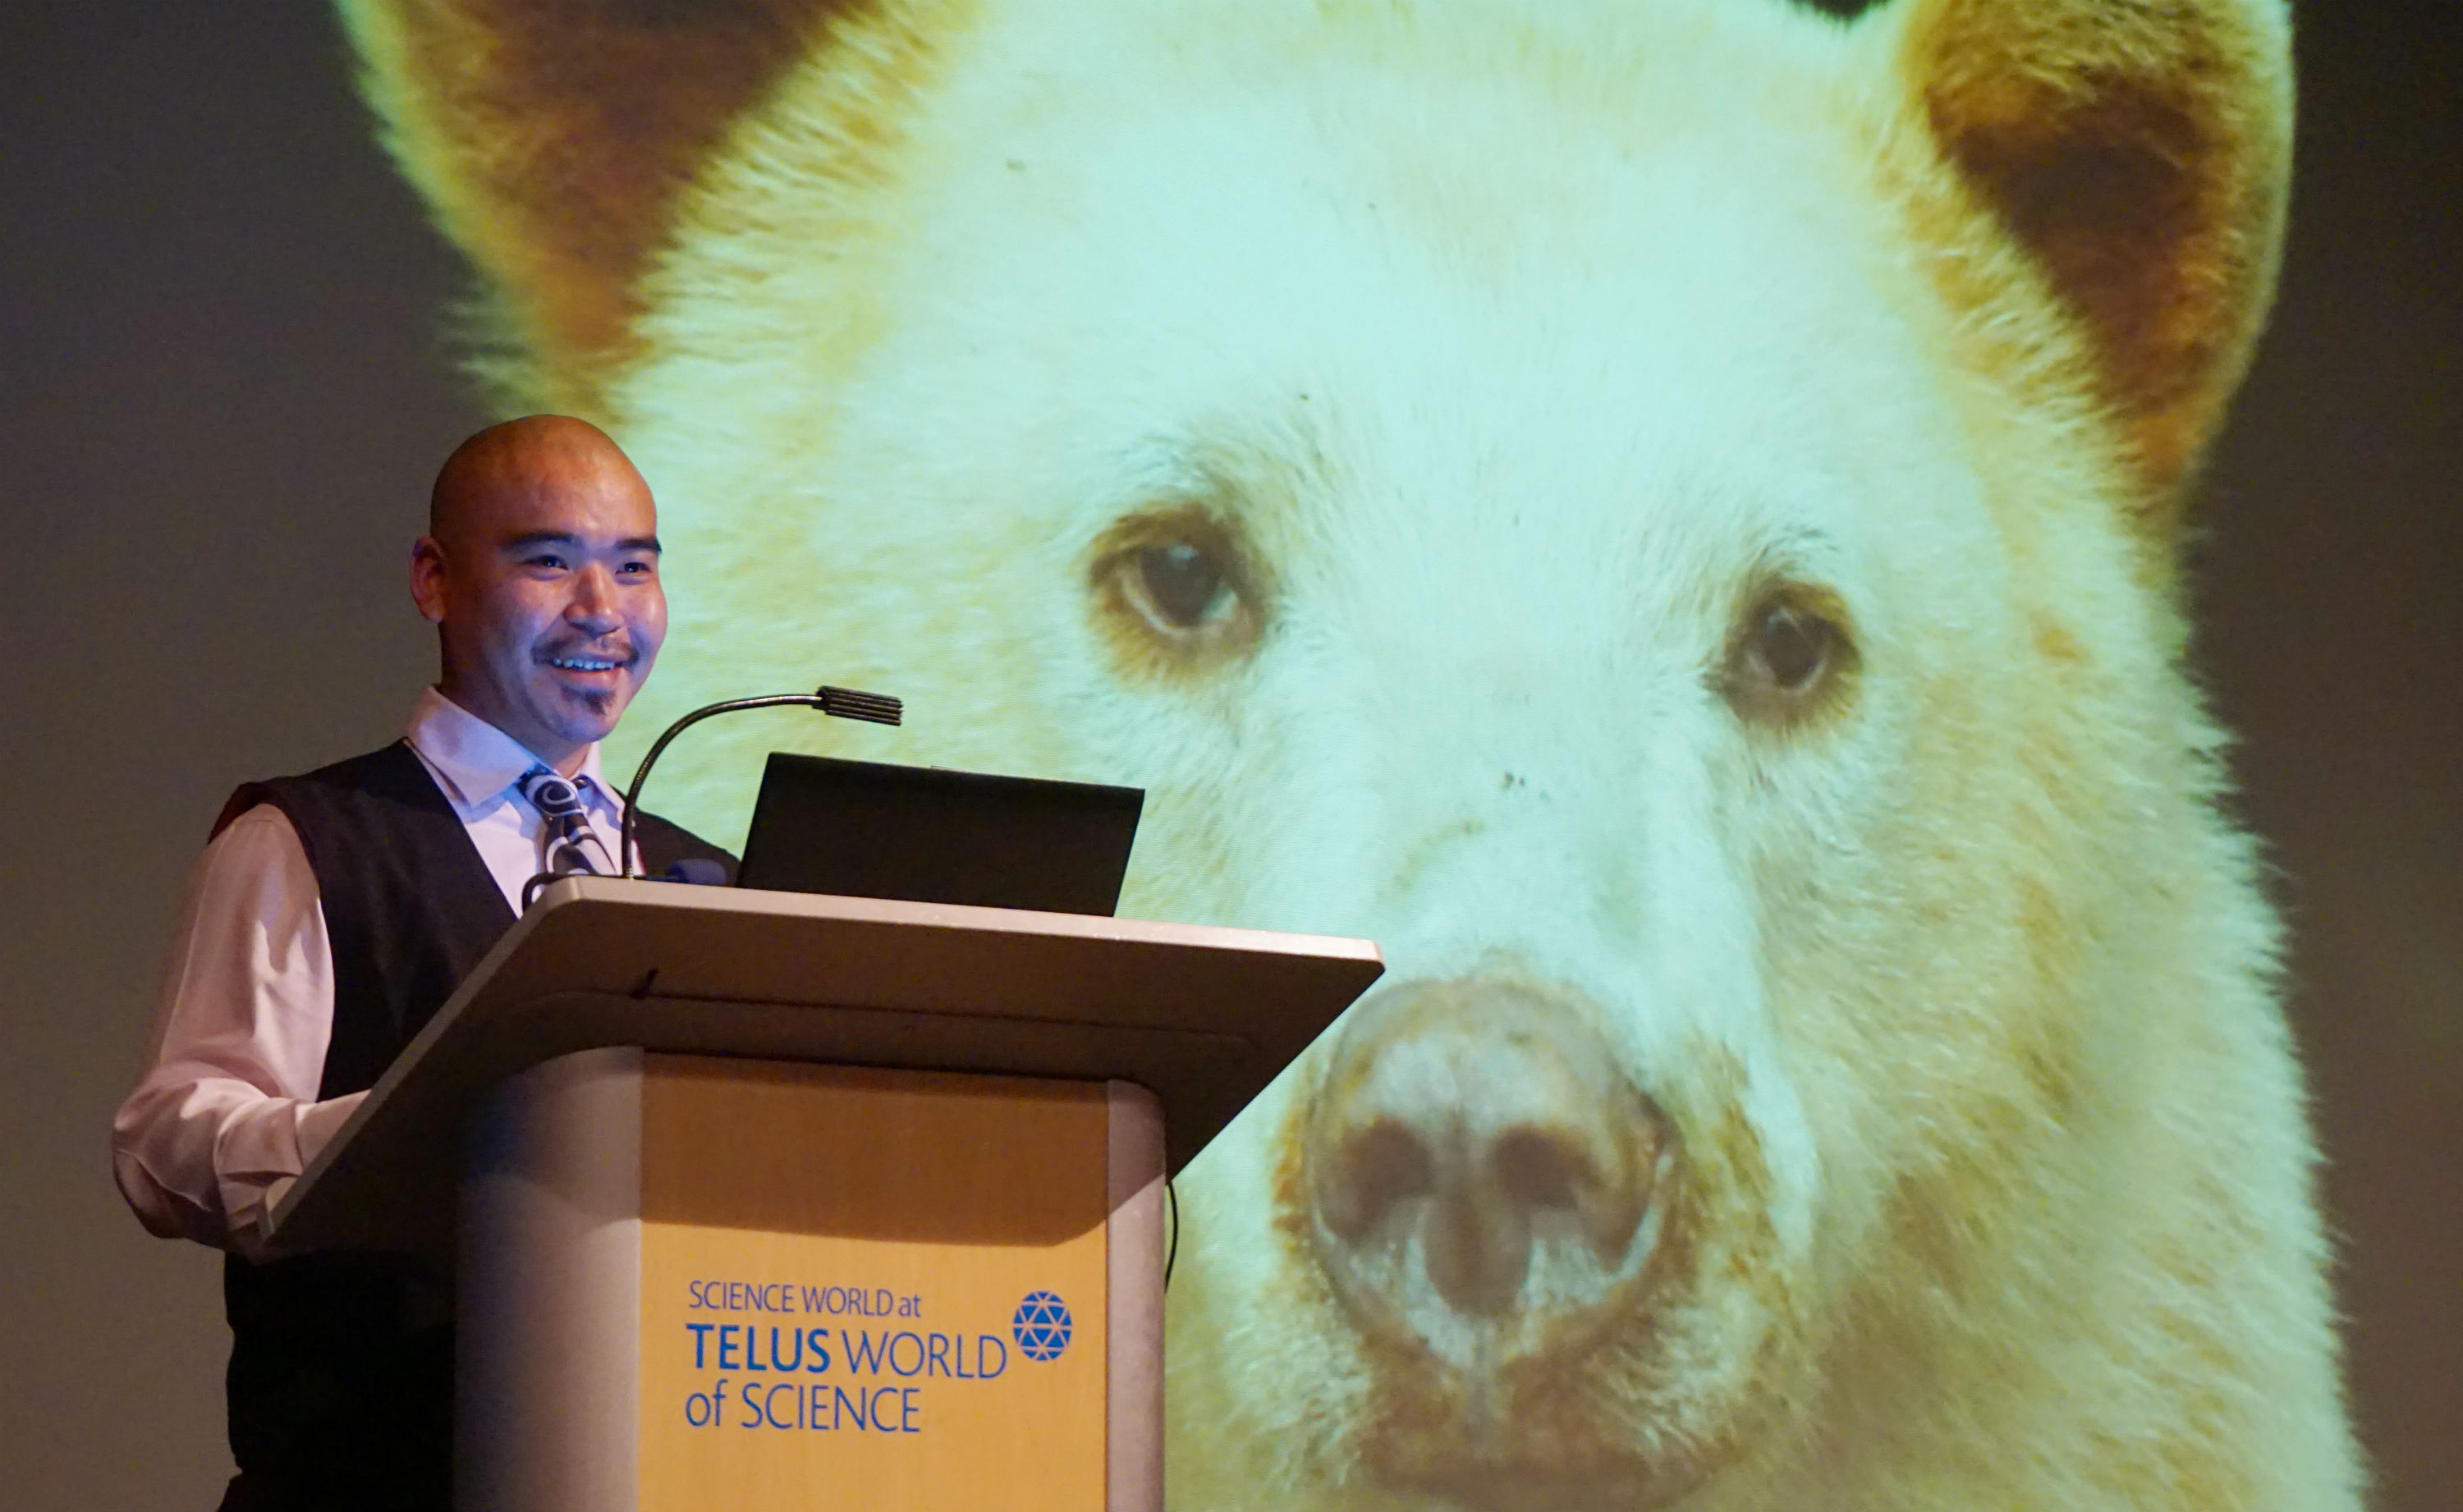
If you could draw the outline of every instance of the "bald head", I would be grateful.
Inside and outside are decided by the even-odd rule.
[[[493,424],[469,437],[450,454],[439,471],[431,490],[427,534],[447,541],[483,523],[489,512],[510,502],[534,497],[543,491],[598,481],[600,473],[619,487],[628,485],[647,496],[647,486],[614,441],[589,421],[561,415],[534,415]]]
[[[441,468],[431,493],[429,529],[412,550],[411,587],[421,613],[438,626],[442,664],[439,690],[569,775],[614,724],[650,669],[665,629],[655,508],[647,485],[611,439],[587,421],[561,416],[534,416],[490,426],[460,444]]]

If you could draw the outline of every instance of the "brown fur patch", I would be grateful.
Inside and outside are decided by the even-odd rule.
[[[1977,203],[2036,259],[2056,296],[2080,323],[2095,357],[2093,390],[2119,419],[2136,467],[2168,515],[2240,377],[2272,293],[2289,175],[2290,82],[2249,7],[2222,4],[2153,4],[2144,0],[1937,0],[1909,22],[1905,64],[1930,133]]]
[[[369,96],[385,117],[391,145],[445,230],[490,277],[549,400],[585,409],[596,379],[629,354],[640,273],[665,238],[675,202],[737,118],[779,74],[798,62],[823,29],[854,22],[875,9],[873,0],[347,0],[344,12],[363,55]]]
[[[2054,667],[2064,670],[2083,665],[2088,659],[2086,649],[2074,631],[2048,613],[2038,609],[2031,614],[2030,624],[2032,642],[2038,655]]]

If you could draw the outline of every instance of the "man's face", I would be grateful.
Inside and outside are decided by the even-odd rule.
[[[444,667],[441,691],[568,774],[577,769],[586,747],[608,734],[651,670],[666,622],[653,500],[639,474],[611,449],[562,451],[498,471],[465,491],[450,515],[414,548],[411,586],[423,614],[440,625]]]

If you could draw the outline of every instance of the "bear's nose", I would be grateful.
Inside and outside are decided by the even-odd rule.
[[[1412,1318],[1432,1303],[1457,1316],[1494,1320],[1515,1313],[1558,1315],[1584,1309],[1643,1261],[1637,1242],[1671,1150],[1665,1118],[1626,1072],[1580,997],[1545,987],[1477,979],[1403,983],[1360,1005],[1346,1023],[1307,1118],[1304,1157],[1327,1265],[1350,1301]]]

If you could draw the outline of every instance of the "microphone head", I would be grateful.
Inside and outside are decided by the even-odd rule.
[[[825,685],[817,690],[821,711],[831,716],[891,725],[901,724],[903,718],[903,701],[891,696]]]

